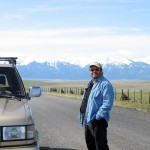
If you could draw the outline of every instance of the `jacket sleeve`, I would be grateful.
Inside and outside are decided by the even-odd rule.
[[[105,121],[109,121],[106,119],[108,118],[109,114],[109,113],[113,105],[114,97],[114,93],[112,85],[108,82],[104,87],[103,89],[102,96],[102,104],[96,114],[96,119],[99,120],[102,118],[104,118],[107,120]]]
[[[78,119],[80,124],[82,124],[83,120],[82,114],[79,112]]]

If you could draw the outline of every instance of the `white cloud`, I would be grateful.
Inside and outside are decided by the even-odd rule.
[[[149,46],[150,40],[150,35],[123,35],[111,34],[118,29],[113,30],[114,28],[81,28],[77,29],[43,30],[31,30],[33,31],[28,30],[4,31],[0,31],[0,48],[1,56],[16,56],[16,55],[20,57],[29,56],[32,58],[36,56],[37,57],[42,59],[45,58],[49,58],[65,60],[80,60],[84,63],[90,60],[94,60],[99,59],[103,60],[103,58],[112,57],[121,57],[132,58],[145,57],[149,55],[150,45]],[[103,34],[107,32],[109,34]]]
[[[10,12],[5,14],[2,18],[3,18],[3,20],[21,19],[28,15],[30,15],[40,13],[45,13],[54,12],[72,10],[70,11],[75,10],[81,10],[88,9],[86,10],[94,9],[92,10],[99,9],[107,9],[105,8],[109,9],[109,7],[103,6],[84,6],[76,5],[60,6],[50,6],[46,4],[44,6],[44,4],[42,5],[36,5],[32,7],[22,8],[14,9],[13,8],[11,14]]]
[[[146,9],[144,8],[142,9],[134,9],[131,11],[136,12],[140,12],[140,13],[144,12],[149,13],[150,11],[150,9]]]
[[[19,20],[23,18],[23,14],[9,14],[2,17],[3,20],[8,20],[12,19]]]

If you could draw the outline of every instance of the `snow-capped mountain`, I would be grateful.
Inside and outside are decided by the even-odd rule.
[[[79,63],[80,62],[75,63],[63,61],[51,61],[51,60],[43,62],[38,62],[38,60],[26,63],[21,63],[24,61],[18,61],[18,63],[17,67],[21,75],[24,79],[63,79],[82,80],[90,80],[88,64],[84,65],[84,66]],[[122,79],[131,80],[150,80],[150,64],[143,62],[139,61],[135,61],[127,59],[117,60],[113,60],[107,59],[107,62],[103,63],[102,62],[103,68],[104,76],[111,80],[124,80]]]

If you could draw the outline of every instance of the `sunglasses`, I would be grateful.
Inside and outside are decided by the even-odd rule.
[[[93,72],[93,71],[97,71],[101,70],[97,68],[95,69],[94,70],[93,68],[89,70]]]

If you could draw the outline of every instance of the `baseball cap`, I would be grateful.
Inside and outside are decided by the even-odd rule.
[[[102,65],[100,63],[96,62],[91,62],[93,63],[90,63],[89,67],[94,66],[99,67],[97,68],[102,68]]]

